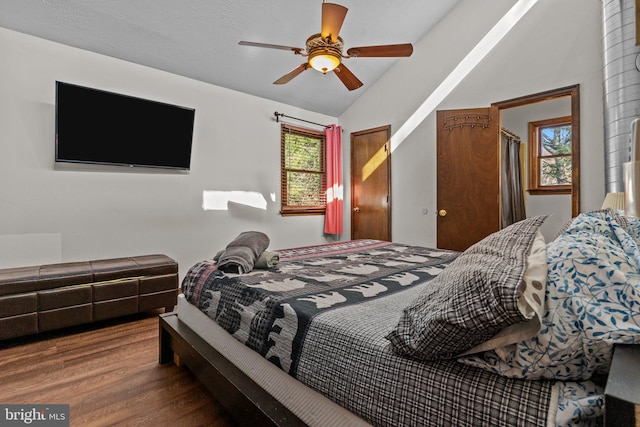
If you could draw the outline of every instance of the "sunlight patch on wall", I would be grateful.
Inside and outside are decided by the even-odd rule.
[[[361,175],[362,173],[362,182],[366,181],[377,169],[387,158],[386,144],[378,150],[365,164],[362,168]]]
[[[334,199],[339,200],[343,200],[343,187],[344,186],[335,184],[331,187],[327,188],[326,193],[326,204],[331,203]]]
[[[519,0],[478,43],[431,94],[423,103],[391,137],[391,153],[395,150],[436,108],[473,69],[502,39],[531,8],[539,0]]]
[[[203,210],[229,210],[229,203],[234,203],[243,205],[254,208],[265,210],[267,209],[267,202],[262,193],[250,191],[204,191],[203,192]],[[275,194],[271,192],[271,198],[275,200]]]

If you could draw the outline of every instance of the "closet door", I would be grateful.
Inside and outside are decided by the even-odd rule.
[[[391,241],[391,163],[389,145],[391,130],[389,125],[377,128],[351,133],[351,239],[373,239]]]
[[[494,107],[437,111],[437,248],[463,251],[488,235],[500,229],[500,197],[499,138],[499,127],[498,110]]]

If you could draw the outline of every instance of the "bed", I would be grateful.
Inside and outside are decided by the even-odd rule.
[[[526,219],[490,236],[462,253],[372,240],[362,240],[280,250],[278,265],[235,273],[222,271],[212,258],[196,264],[186,273],[176,311],[160,317],[160,362],[167,363],[179,357],[243,425],[439,426],[454,425],[521,426],[572,426],[601,425],[604,408],[603,376],[607,373],[614,345],[640,343],[638,287],[640,224],[613,211],[607,210],[580,215],[547,244],[538,231],[545,217]]]

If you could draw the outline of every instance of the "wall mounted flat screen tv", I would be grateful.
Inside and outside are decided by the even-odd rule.
[[[189,108],[56,81],[56,140],[55,161],[60,162],[149,167],[189,170],[192,146],[195,110]]]

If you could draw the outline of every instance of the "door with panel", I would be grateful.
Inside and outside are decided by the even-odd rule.
[[[391,186],[390,125],[351,133],[351,239],[373,239],[391,241]]]
[[[437,248],[463,251],[488,235],[500,229],[500,210],[499,187],[500,177],[498,141],[499,131],[499,121],[497,107],[437,111]]]

